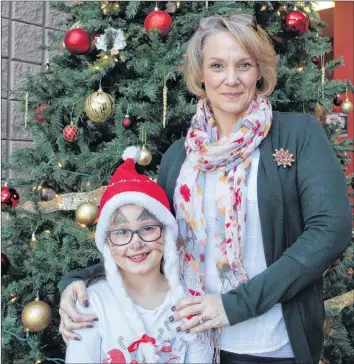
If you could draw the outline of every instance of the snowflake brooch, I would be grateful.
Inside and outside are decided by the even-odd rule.
[[[293,161],[294,163],[295,161],[293,158],[293,154],[289,153],[289,151],[282,148],[279,150],[275,149],[275,153],[273,155],[274,158],[276,163],[279,165],[277,166],[282,166],[285,168],[292,165]]]

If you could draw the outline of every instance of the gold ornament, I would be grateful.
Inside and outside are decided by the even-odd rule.
[[[113,98],[107,93],[103,92],[102,87],[96,92],[92,93],[86,100],[85,105],[85,111],[87,115],[92,121],[99,122],[103,122],[109,119],[113,115],[115,106]]]
[[[107,0],[101,0],[101,9],[104,15],[109,15],[110,10],[109,3]]]
[[[30,248],[33,249],[37,243],[37,241],[36,236],[34,231],[32,234],[32,235],[30,243]]]
[[[53,72],[50,65],[49,60],[49,58],[46,63],[45,70],[45,72],[49,74],[52,73],[53,73]]]
[[[91,225],[95,223],[97,218],[98,212],[98,208],[96,204],[92,202],[84,202],[79,205],[76,210],[75,217],[76,215],[76,221],[81,224],[84,225]]]
[[[346,100],[341,104],[341,108],[343,113],[348,114],[353,111],[353,105],[349,100],[347,97]]]
[[[314,113],[315,116],[318,120],[323,116],[324,112],[323,107],[320,103],[316,103]]]
[[[289,151],[282,148],[279,150],[275,149],[275,153],[273,155],[274,159],[278,166],[283,166],[285,169],[287,166],[291,166],[294,161],[293,154],[289,153]]]
[[[166,76],[164,73],[163,80],[163,115],[163,121],[162,119],[163,128],[167,127],[166,126],[167,108],[167,93],[168,91],[166,83]]]
[[[137,162],[139,165],[143,166],[147,166],[152,160],[152,153],[143,145],[142,149],[141,150],[140,156]]]
[[[46,302],[40,301],[37,296],[35,300],[27,304],[22,311],[21,320],[27,331],[37,332],[42,330],[48,327],[51,321],[52,317],[52,311],[50,306]]]

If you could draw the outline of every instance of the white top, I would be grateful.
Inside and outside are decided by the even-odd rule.
[[[81,364],[103,364],[118,363],[137,364],[145,361],[139,349],[139,345],[129,351],[128,347],[138,340],[131,328],[135,323],[125,319],[119,311],[119,304],[115,299],[106,281],[101,281],[87,288],[91,307],[85,309],[77,302],[77,308],[81,313],[98,315],[99,321],[93,321],[94,328],[74,330],[82,336],[82,341],[69,340],[66,353],[66,363]],[[176,324],[170,324],[168,320],[172,313],[171,309],[173,305],[172,296],[169,291],[164,301],[160,306],[152,310],[148,310],[135,305],[136,310],[140,313],[147,335],[156,340],[155,347],[156,355],[160,356],[158,363],[212,363],[212,354],[210,348],[203,336],[197,338],[193,341],[186,343],[185,334],[176,332]]]
[[[258,356],[277,357],[294,357],[290,344],[282,312],[281,304],[276,304],[274,307],[262,315],[223,329],[220,342],[221,350],[242,354],[246,354]],[[258,208],[257,189],[257,176],[260,153],[258,148],[253,152],[251,167],[247,182],[247,202],[246,209],[247,213],[246,230],[246,238],[243,265],[250,279],[264,271],[267,267],[264,252],[260,221]],[[216,267],[217,251],[217,247],[214,243],[215,217],[215,204],[217,173],[216,171],[209,171],[206,175],[203,205],[207,231],[206,262],[205,282],[208,293],[221,293],[221,283]]]

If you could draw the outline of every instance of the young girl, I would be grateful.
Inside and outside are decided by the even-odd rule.
[[[170,211],[169,202],[163,189],[147,177],[136,172],[134,163],[139,158],[140,150],[136,147],[128,147],[123,156],[124,162],[115,172],[101,200],[95,240],[98,249],[103,255],[106,274],[106,279],[92,285],[88,290],[90,306],[85,308],[78,304],[77,309],[84,314],[95,314],[98,318],[91,327],[75,331],[81,335],[81,340],[69,341],[66,354],[66,363],[136,364],[141,363],[212,363],[212,351],[205,334],[198,336],[182,333],[180,327],[166,319],[172,315],[171,309],[184,295],[183,289],[179,281],[179,261],[176,244],[178,230],[176,222]]]

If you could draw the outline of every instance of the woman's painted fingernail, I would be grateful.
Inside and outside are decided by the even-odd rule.
[[[179,332],[181,331],[181,327],[177,327],[176,331]]]
[[[190,333],[190,329],[188,329],[187,328],[186,333]]]
[[[87,327],[89,328],[93,328],[93,325],[92,324],[88,324]]]
[[[88,307],[89,305],[89,301],[87,300],[85,300],[83,301],[84,307]]]
[[[174,321],[174,317],[172,316],[170,316],[169,319],[170,322],[173,322]]]
[[[176,306],[174,306],[170,309],[173,311],[176,311]]]
[[[75,337],[74,340],[78,341],[82,341],[81,340],[79,337]]]
[[[97,317],[92,320],[94,321],[99,321],[99,319]]]

